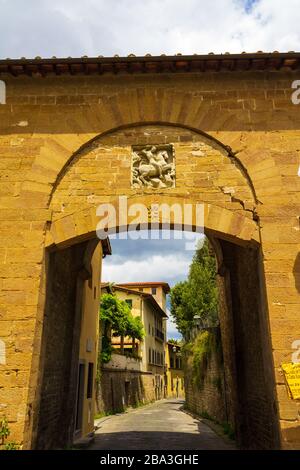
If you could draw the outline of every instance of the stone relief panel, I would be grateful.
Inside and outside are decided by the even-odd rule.
[[[170,144],[158,144],[160,145],[132,146],[132,167],[131,184],[132,188],[155,188],[159,189],[164,188],[175,188],[175,155],[173,146]]]

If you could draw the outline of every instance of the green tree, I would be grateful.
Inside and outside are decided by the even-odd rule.
[[[134,317],[131,312],[131,309],[127,302],[119,299],[113,294],[106,293],[101,297],[100,314],[100,320],[102,320],[104,328],[103,341],[104,348],[103,349],[102,359],[105,363],[110,358],[112,350],[111,343],[111,333],[115,336],[119,336],[121,339],[121,352],[124,353],[124,337],[128,336],[132,338],[133,346],[134,351],[135,341],[136,339],[141,341],[144,337],[144,329],[140,317]]]
[[[100,319],[104,321],[106,327],[110,327],[113,331],[115,336],[121,336],[125,334],[128,323],[128,318],[131,313],[130,307],[126,302],[119,299],[114,295],[112,294],[103,294],[101,298],[100,313]]]
[[[100,314],[100,320],[102,320],[104,325],[104,339],[105,337],[108,343],[110,339],[110,334],[112,330],[114,336],[120,336],[121,340],[121,351],[123,354],[124,348],[124,337],[126,333],[128,326],[129,317],[131,314],[130,308],[126,302],[119,299],[114,295],[106,293],[101,297]]]
[[[145,335],[143,324],[140,317],[135,317],[130,313],[128,320],[128,323],[126,332],[126,336],[142,341]]]
[[[130,314],[128,318],[128,323],[126,332],[126,336],[128,336],[132,338],[132,350],[134,353],[135,349],[135,341],[136,339],[142,341],[145,335],[143,324],[140,317],[134,317],[130,312]]]
[[[210,251],[208,242],[206,238],[203,246],[197,249],[191,263],[189,272],[188,279],[175,285],[171,291],[171,313],[176,323],[178,329],[185,338],[193,325],[193,319],[195,315],[199,315],[204,325],[212,325],[216,324],[217,318],[218,301],[216,281],[216,268],[215,259]]]
[[[177,339],[173,338],[169,338],[171,339],[168,339],[168,343],[170,343],[176,345],[181,345],[181,341]]]

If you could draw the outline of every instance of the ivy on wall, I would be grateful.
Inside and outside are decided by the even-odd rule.
[[[191,371],[193,384],[197,386],[200,391],[203,387],[209,362],[213,353],[215,353],[220,366],[223,361],[220,332],[218,328],[214,328],[200,331],[192,344],[191,342],[185,344],[182,349],[186,365]],[[219,383],[219,379],[217,376],[216,381],[216,386],[218,389],[217,382]]]

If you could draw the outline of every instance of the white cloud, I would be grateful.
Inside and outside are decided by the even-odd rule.
[[[279,50],[283,51],[300,49],[300,15],[299,0],[259,0],[255,2],[248,0],[186,0],[109,0],[70,0],[0,0],[0,57],[18,57],[51,56],[112,55],[116,53],[126,55],[132,52],[138,55],[147,53],[158,54],[164,53],[171,54],[181,52],[185,54],[229,51],[233,52],[265,50],[266,51]]]
[[[162,281],[171,283],[179,278],[183,278],[187,276],[190,263],[190,258],[179,253],[175,253],[177,254],[164,256],[158,255],[153,255],[141,260],[135,260],[127,259],[121,264],[110,264],[104,260],[102,277],[103,281],[120,283],[131,282]]]
[[[125,240],[111,239],[112,251],[112,256],[106,257],[103,261],[102,281],[106,281],[118,283],[130,282],[157,281],[167,282],[172,286],[177,282],[186,278],[188,273],[193,254],[193,252],[185,250],[185,245],[186,239],[170,240],[160,240],[153,240],[149,239],[141,240]],[[168,338],[180,338],[181,336],[178,332],[168,309],[167,313],[169,317],[167,321],[167,334]]]
[[[190,257],[176,253],[175,255],[153,255],[140,260],[132,260],[124,258],[120,258],[120,264],[109,264],[109,258],[106,258],[103,263],[102,280],[116,283],[154,281],[159,281],[168,282],[172,284],[176,282],[180,279],[186,278],[191,260]],[[178,332],[175,324],[172,320],[171,315],[169,310],[167,310],[168,317],[167,324],[167,334],[168,338],[180,338],[181,336]]]

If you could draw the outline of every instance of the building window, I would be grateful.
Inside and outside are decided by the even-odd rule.
[[[151,290],[152,295],[156,295],[157,291],[158,290],[154,287],[152,287]]]
[[[148,362],[151,363],[151,348],[149,348],[149,351]]]
[[[92,398],[93,390],[93,368],[94,364],[93,363],[89,363],[88,366],[88,372],[87,389],[87,398]]]
[[[132,299],[125,299],[125,301],[128,305],[131,309],[132,307]]]
[[[151,334],[151,326],[149,322],[149,327],[148,330],[150,336]]]

